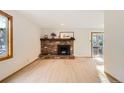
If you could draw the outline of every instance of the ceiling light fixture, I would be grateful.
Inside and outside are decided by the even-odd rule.
[[[65,24],[60,24],[62,26]]]

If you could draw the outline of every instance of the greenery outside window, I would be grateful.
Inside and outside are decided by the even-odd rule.
[[[2,11],[0,11],[0,61],[8,59],[13,57],[13,29],[12,20],[13,22],[12,16]]]

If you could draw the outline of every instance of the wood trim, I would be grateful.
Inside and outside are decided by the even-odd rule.
[[[46,38],[42,38],[39,40],[45,41],[49,40],[50,41],[63,41],[72,40],[76,40],[73,38],[64,39],[60,38],[50,39],[51,38],[45,39]]]
[[[0,11],[0,15],[3,15],[9,18],[10,17],[12,17],[10,15],[6,13],[1,10]]]
[[[95,33],[105,33],[103,32],[91,32],[91,41],[90,39],[91,47],[91,58],[93,58],[92,51],[92,35]]]
[[[11,19],[10,23],[11,21],[10,25],[11,23],[10,29],[11,33],[10,34],[10,48],[11,46],[10,53],[10,58],[14,57],[13,56],[13,17],[11,15],[10,19]]]
[[[119,82],[117,83],[123,83],[121,82],[116,78],[114,76],[107,72],[104,72],[105,74],[109,76],[113,79],[117,81]]]
[[[5,78],[1,80],[0,79],[0,83],[1,83],[6,79],[17,73],[25,68],[30,65],[37,61],[39,58],[38,58],[34,60],[30,63],[21,68],[17,71],[16,71],[10,75]]]

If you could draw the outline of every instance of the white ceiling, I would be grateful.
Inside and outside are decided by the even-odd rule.
[[[41,27],[39,28],[104,28],[104,11],[92,10],[23,10],[19,11],[16,11],[22,14],[30,20],[39,26]]]

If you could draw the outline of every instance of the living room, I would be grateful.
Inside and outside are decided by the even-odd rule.
[[[0,74],[0,78],[1,82],[24,82],[22,83],[31,82],[33,83],[38,82],[53,82],[53,83],[57,82],[61,83],[63,82],[68,83],[66,82],[73,83],[71,82],[82,83],[87,83],[114,82],[123,82],[123,74],[122,76],[115,71],[116,67],[113,69],[114,66],[110,66],[112,61],[108,61],[111,60],[108,51],[110,51],[110,42],[105,39],[108,38],[112,38],[108,30],[110,27],[106,26],[107,31],[108,31],[106,35],[104,40],[106,45],[102,50],[103,54],[103,58],[97,57],[92,57],[93,52],[92,45],[92,33],[104,33],[104,25],[109,24],[108,19],[110,15],[108,15],[117,11],[89,10],[6,10],[1,12],[1,14],[11,15],[13,19],[13,36],[13,42],[14,43],[10,42],[11,47],[8,48],[13,51],[11,58],[3,60],[1,55],[0,70],[1,68]],[[96,53],[102,51],[98,49],[95,49]],[[97,63],[100,64],[100,62],[105,62],[101,65],[96,65]],[[123,15],[123,11],[122,11],[116,13],[122,13]],[[106,73],[110,75],[107,78]],[[107,61],[104,61],[104,56]],[[103,70],[99,70],[99,68],[102,69]],[[120,63],[119,66],[123,63]],[[29,78],[27,77],[29,74]],[[41,79],[36,79],[39,78]]]
[[[124,46],[123,42],[124,38],[124,0],[29,0],[1,0],[0,5],[0,69],[0,92],[3,93],[109,93],[107,92],[114,93],[118,92],[123,93],[124,91],[124,73],[123,75],[124,67]]]

